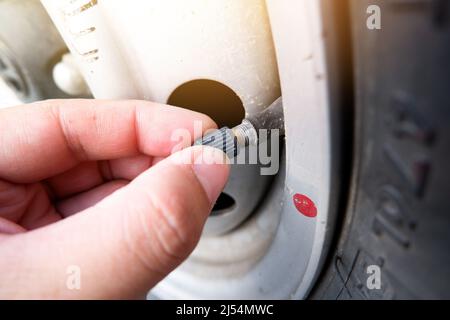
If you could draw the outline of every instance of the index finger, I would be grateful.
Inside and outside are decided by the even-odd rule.
[[[84,161],[116,159],[141,154],[159,157],[168,156],[172,149],[181,141],[171,141],[172,133],[178,129],[186,129],[192,138],[190,142],[202,133],[194,131],[195,121],[201,121],[203,132],[216,126],[208,116],[180,108],[143,101],[132,100],[126,101],[77,100],[51,100],[0,110],[0,177],[12,182],[27,183],[38,181],[65,171]]]

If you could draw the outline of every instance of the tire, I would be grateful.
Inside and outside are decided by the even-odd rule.
[[[53,67],[67,50],[63,41],[41,4],[39,0],[0,0],[0,75],[14,91],[20,100],[27,102],[51,98],[64,98],[69,97],[58,89],[53,81],[52,72]]]
[[[448,188],[450,175],[448,161],[450,157],[450,4],[445,1],[394,1],[354,0],[349,2],[351,11],[355,97],[354,141],[351,184],[349,196],[342,199],[346,209],[342,224],[336,235],[335,247],[309,298],[315,299],[435,299],[450,298],[449,285],[450,245],[450,200]],[[374,3],[381,8],[381,30],[369,30],[366,26],[367,8]],[[369,289],[372,272],[368,266],[379,266],[381,287]]]

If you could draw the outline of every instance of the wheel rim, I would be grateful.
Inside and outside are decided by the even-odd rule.
[[[305,298],[317,277],[327,253],[336,214],[335,204],[331,192],[337,155],[332,153],[333,133],[337,124],[333,123],[327,81],[325,46],[322,34],[320,1],[306,1],[293,3],[289,1],[268,0],[268,6],[278,59],[285,111],[286,141],[285,155],[281,162],[281,169],[271,188],[268,196],[251,219],[230,233],[217,238],[202,238],[199,245],[190,258],[151,292],[160,298],[212,298],[231,299]]]

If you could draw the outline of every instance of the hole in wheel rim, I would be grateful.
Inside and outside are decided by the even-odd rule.
[[[218,216],[223,214],[227,212],[232,209],[235,205],[235,200],[229,195],[225,193],[221,193],[221,194],[215,204],[213,209],[211,213],[211,216]]]
[[[220,127],[224,126],[233,127],[239,124],[245,116],[245,112],[242,101],[232,89],[225,85],[216,81],[205,79],[200,79],[187,82],[176,88],[170,96],[167,102],[170,105],[181,107],[205,114],[211,117],[217,124]]]

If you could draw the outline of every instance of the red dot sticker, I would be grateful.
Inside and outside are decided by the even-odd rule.
[[[299,212],[308,217],[316,217],[317,215],[317,209],[314,203],[311,199],[304,195],[300,194],[295,194],[293,197],[293,201],[296,208]]]

